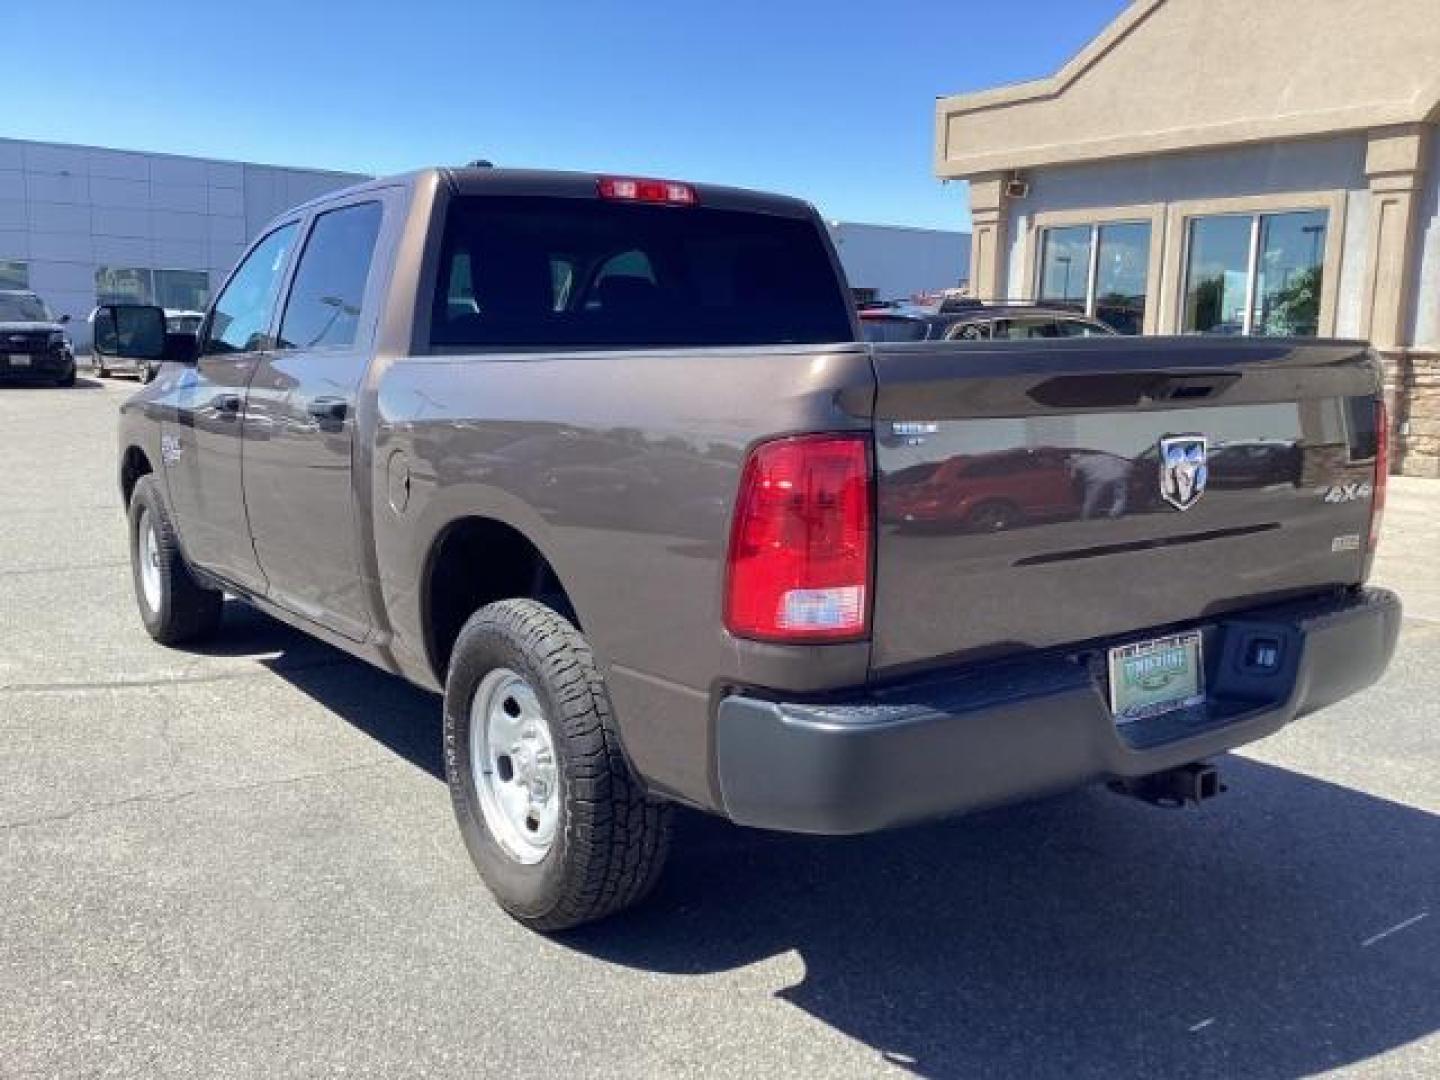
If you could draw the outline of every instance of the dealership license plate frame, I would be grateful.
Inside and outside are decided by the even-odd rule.
[[[1107,655],[1109,702],[1114,722],[1118,725],[1125,725],[1202,704],[1205,699],[1205,681],[1203,637],[1197,629],[1129,643],[1109,649]],[[1135,671],[1126,669],[1127,663],[1145,660],[1156,656],[1158,663],[1147,687]],[[1152,685],[1162,676],[1168,676],[1160,686]]]

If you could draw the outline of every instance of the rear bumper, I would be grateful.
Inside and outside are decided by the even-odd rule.
[[[716,768],[725,811],[733,821],[752,826],[818,834],[855,833],[1017,801],[1113,779],[1143,776],[1209,757],[1269,735],[1292,720],[1359,691],[1379,679],[1393,654],[1401,620],[1401,602],[1387,590],[1365,589],[1224,618],[1204,627],[1208,697],[1203,705],[1117,729],[1107,703],[1101,651],[1075,655],[1051,655],[973,668],[959,674],[878,690],[852,700],[802,704],[733,695],[719,703],[715,726]],[[1280,643],[1280,664],[1263,673],[1245,667],[1248,644],[1259,637]]]
[[[0,379],[20,380],[53,378],[67,375],[74,367],[74,357],[66,350],[56,350],[34,353],[11,354],[0,350]],[[17,362],[17,356],[22,360]]]

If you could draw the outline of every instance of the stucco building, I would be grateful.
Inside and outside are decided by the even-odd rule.
[[[1440,477],[1440,138],[1440,8],[1434,0],[1136,0],[1057,74],[1035,82],[943,98],[937,101],[935,167],[939,177],[969,180],[973,226],[971,288],[979,297],[1034,297],[1083,306],[1134,332],[1331,335],[1369,339],[1383,352],[1392,393],[1396,466],[1402,472]]]

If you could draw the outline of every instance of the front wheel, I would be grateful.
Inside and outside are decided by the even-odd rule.
[[[145,628],[153,639],[163,644],[174,645],[210,637],[218,628],[222,619],[223,594],[200,583],[192,573],[182,554],[157,481],[153,475],[146,475],[137,482],[129,506],[129,526],[132,573],[137,603]]]
[[[507,600],[482,608],[463,627],[453,652],[445,693],[444,746],[447,777],[461,834],[485,883],[508,914],[536,930],[559,931],[608,916],[643,899],[657,880],[669,847],[670,806],[647,797],[622,757],[607,692],[587,643],[572,623],[549,607],[531,600]]]

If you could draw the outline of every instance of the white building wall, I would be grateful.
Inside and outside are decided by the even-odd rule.
[[[95,272],[99,266],[206,271],[215,290],[259,227],[284,209],[363,178],[351,174],[284,168],[126,151],[0,139],[0,260],[27,263],[30,286],[59,313],[70,314],[77,347],[88,348],[86,318],[95,304]]]
[[[881,299],[905,298],[920,293],[956,287],[969,278],[970,233],[845,222],[829,222],[828,226],[851,288],[872,288]]]

